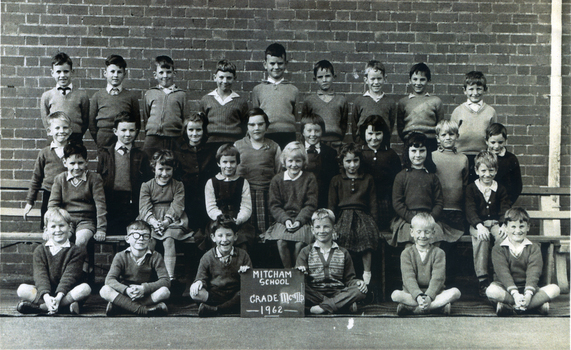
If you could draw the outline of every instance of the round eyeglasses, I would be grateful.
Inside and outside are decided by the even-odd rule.
[[[151,236],[150,234],[141,234],[136,232],[129,235],[131,236],[136,240],[142,239],[143,240],[150,240]]]

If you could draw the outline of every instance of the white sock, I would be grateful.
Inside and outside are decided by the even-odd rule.
[[[371,276],[372,276],[371,271],[364,271],[363,274],[363,280],[367,285],[370,284]]]

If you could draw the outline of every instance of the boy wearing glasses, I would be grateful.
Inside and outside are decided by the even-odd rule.
[[[170,297],[170,281],[163,258],[160,254],[149,249],[149,244],[151,236],[151,228],[145,221],[137,220],[127,226],[127,234],[125,238],[129,247],[115,256],[105,280],[105,284],[100,291],[101,297],[108,302],[106,310],[107,317],[124,311],[143,316],[162,316],[168,314],[168,309],[164,301]]]

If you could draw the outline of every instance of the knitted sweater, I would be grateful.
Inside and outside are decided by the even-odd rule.
[[[457,122],[459,126],[459,136],[456,142],[456,147],[458,151],[466,154],[475,155],[482,150],[488,149],[485,140],[485,132],[488,126],[496,121],[497,117],[496,112],[494,108],[485,103],[483,105],[477,113],[468,107],[467,102],[466,102],[456,107],[452,114],[450,120]]]
[[[511,254],[508,246],[497,244],[492,248],[491,256],[494,269],[494,280],[502,283],[507,288],[508,292],[520,288],[531,289],[534,293],[537,291],[539,279],[542,273],[543,264],[541,250],[538,244],[531,244],[526,246],[520,256],[516,257]]]
[[[265,139],[264,144],[260,149],[253,149],[250,137],[247,134],[245,137],[235,142],[234,145],[239,151],[241,161],[237,169],[237,174],[247,179],[250,185],[253,190],[268,190],[272,178],[278,173],[281,168],[280,158],[281,152],[279,145],[271,139]]]
[[[68,172],[65,172],[55,176],[50,198],[48,203],[48,207],[59,207],[68,211],[74,217],[88,217],[96,219],[96,224],[97,230],[105,232],[107,224],[106,215],[107,215],[105,197],[102,178],[99,174],[91,172],[86,172],[87,181],[83,181],[78,187],[73,186],[67,179]]]
[[[317,94],[312,94],[307,96],[302,107],[302,118],[311,115],[318,115],[325,121],[325,132],[322,136],[322,140],[327,142],[334,141],[342,141],[345,135],[347,128],[348,115],[349,111],[348,103],[344,95],[334,94],[332,100],[328,102],[323,101]]]
[[[296,105],[299,93],[298,89],[291,83],[284,80],[279,84],[275,84],[265,81],[255,86],[252,92],[252,101],[253,107],[258,107],[264,110],[268,116],[270,123],[267,132],[268,134],[277,133],[292,133],[296,132],[296,121],[297,123]]]
[[[440,149],[432,152],[432,158],[436,166],[436,173],[441,183],[443,198],[443,209],[448,210],[463,211],[465,205],[464,196],[464,192],[468,182],[469,165],[466,155],[450,150],[444,149]]]
[[[397,131],[402,141],[408,134],[413,131],[424,133],[429,138],[436,139],[435,128],[436,124],[444,117],[443,105],[441,99],[435,96],[426,95],[420,96],[412,94],[402,98],[398,101],[397,116]]]
[[[293,222],[298,221],[303,225],[309,223],[312,214],[317,208],[318,193],[317,182],[314,175],[310,172],[304,171],[300,177],[294,181],[284,181],[284,172],[282,171],[273,178],[270,185],[269,202],[270,212],[276,221],[283,224],[289,219]]]
[[[506,151],[503,156],[498,156],[498,171],[494,179],[500,184],[506,188],[511,202],[513,205],[521,193],[523,188],[520,166],[517,157],[512,153]]]
[[[333,289],[340,290],[350,286],[356,285],[357,280],[352,260],[350,255],[346,249],[338,246],[337,243],[333,243],[327,260],[324,259],[320,247],[315,244],[308,245],[301,250],[296,261],[296,267],[304,266],[308,273],[307,282],[310,287],[318,291],[329,291]]]
[[[436,174],[430,173],[423,169],[403,169],[395,178],[393,189],[393,206],[397,214],[409,223],[418,211],[428,212],[437,220],[441,213],[443,206],[443,200],[441,184]]]
[[[150,89],[145,92],[144,99],[143,113],[142,115],[147,135],[152,135],[172,137],[179,137],[182,132],[182,126],[185,115],[186,107],[186,94],[184,90],[177,88],[172,92],[168,94],[164,93],[158,86]]]
[[[233,142],[239,139],[243,134],[243,126],[245,123],[245,116],[248,110],[248,104],[246,99],[242,97],[237,97],[222,106],[212,95],[204,95],[200,102],[200,110],[206,114],[208,121],[207,129],[209,137],[207,142]]]
[[[83,273],[83,263],[85,259],[85,251],[72,243],[70,247],[63,247],[57,254],[52,255],[49,248],[43,243],[34,250],[33,257],[33,276],[37,294],[35,302],[39,302],[45,294],[49,294],[53,296],[60,292],[66,294],[80,283]]]
[[[308,161],[305,170],[311,172],[315,175],[318,187],[318,208],[326,207],[328,203],[327,197],[328,199],[329,186],[332,178],[339,173],[339,168],[337,160],[337,151],[323,143],[320,143],[320,153],[316,153],[308,152]]]
[[[466,208],[465,210],[468,223],[474,227],[486,220],[502,220],[505,213],[510,207],[510,202],[508,194],[504,186],[498,184],[497,192],[492,191],[489,201],[486,201],[483,194],[473,182],[466,187]]]
[[[363,143],[366,141],[360,139],[359,128],[366,118],[371,115],[378,115],[382,117],[389,127],[392,134],[396,117],[396,113],[397,109],[395,101],[391,98],[385,95],[377,102],[369,96],[358,96],[353,103],[352,122],[352,129],[353,140],[357,143]]]
[[[172,178],[170,182],[163,186],[159,185],[155,179],[152,179],[142,184],[140,192],[139,205],[139,218],[148,222],[149,217],[156,214],[155,206],[167,206],[168,208],[162,217],[154,217],[158,220],[163,220],[168,217],[174,222],[178,222],[183,214],[185,206],[185,192],[183,184],[179,181]]]
[[[40,112],[44,128],[47,128],[48,124],[47,116],[52,113],[58,111],[62,111],[70,118],[72,130],[73,133],[80,133],[83,135],[88,128],[89,122],[89,116],[90,102],[86,91],[74,88],[64,96],[57,90],[57,86],[42,94],[40,105]]]
[[[429,296],[433,300],[444,288],[445,278],[446,260],[444,251],[437,247],[431,246],[428,251],[424,261],[422,259],[415,245],[405,248],[401,255],[401,268],[404,291],[412,295],[415,300],[419,295],[423,293]]]
[[[344,172],[332,178],[329,190],[329,203],[328,207],[339,217],[341,211],[346,210],[359,210],[370,214],[376,222],[378,219],[378,209],[375,185],[374,181],[371,175],[366,173],[361,174],[356,178],[349,178]]]
[[[123,88],[118,95],[111,95],[107,92],[106,88],[102,88],[93,95],[90,101],[89,124],[89,129],[93,138],[97,143],[97,135],[100,129],[104,129],[106,133],[111,133],[114,126],[114,118],[121,112],[127,112],[139,122],[137,126],[140,127],[140,123],[139,94]],[[101,147],[100,143],[96,144]]]
[[[212,248],[204,254],[200,260],[196,276],[195,281],[202,281],[204,288],[208,290],[212,289],[230,294],[237,293],[240,289],[240,275],[238,271],[241,266],[246,266],[253,267],[250,258],[246,251],[234,246],[234,254],[229,265],[224,265],[216,256],[216,248]]]
[[[35,163],[33,174],[29,189],[27,194],[26,201],[28,204],[33,205],[36,199],[40,188],[46,191],[51,191],[55,176],[68,170],[63,166],[63,159],[58,157],[54,150],[49,145],[41,150]]]
[[[146,253],[142,264],[139,266],[132,256],[129,250],[125,250],[116,254],[113,260],[108,273],[105,279],[105,284],[124,295],[126,290],[131,285],[142,285],[144,289],[144,294],[149,295],[162,287],[170,288],[170,280],[162,255],[155,251]]]
[[[375,181],[375,186],[377,193],[377,200],[386,199],[390,200],[392,197],[392,192],[394,180],[397,174],[402,170],[400,158],[394,150],[390,148],[386,149],[380,149],[376,151],[365,145],[363,145],[362,150],[362,159],[361,159],[364,172],[372,175]]]

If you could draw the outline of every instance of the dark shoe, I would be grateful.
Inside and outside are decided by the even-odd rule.
[[[353,314],[357,313],[358,311],[358,307],[356,302],[355,302],[351,304],[349,308],[349,312]]]
[[[114,306],[111,302],[108,302],[107,306],[106,307],[106,311],[105,309],[106,316],[113,316],[117,314],[118,314],[118,308]]]
[[[218,310],[218,308],[217,307],[208,305],[204,303],[199,304],[198,315],[200,317],[214,316],[213,315],[217,314]]]
[[[544,315],[548,315],[550,307],[549,302],[546,302],[540,306],[537,310],[538,310],[539,314]]]
[[[27,301],[20,301],[17,306],[17,311],[23,314],[38,314],[43,312],[43,310],[38,306],[40,305]]]
[[[451,310],[451,303],[449,303],[445,305],[442,309],[442,314],[446,316],[450,316]]]
[[[514,315],[515,312],[513,308],[509,305],[504,303],[498,302],[496,308],[496,312],[497,316],[503,317],[504,316],[509,316]]]
[[[75,301],[69,305],[69,309],[71,314],[78,315],[80,314],[79,305],[77,301]]]
[[[399,303],[397,307],[397,308],[396,312],[398,316],[402,316],[414,314],[413,313],[415,309],[416,308],[400,303]]]
[[[168,309],[167,305],[163,302],[161,302],[149,308],[148,307],[147,316],[157,317],[155,316],[164,316],[168,314]]]
[[[486,290],[489,286],[490,284],[488,279],[484,279],[486,280],[479,281],[479,296],[483,298],[486,298]]]

